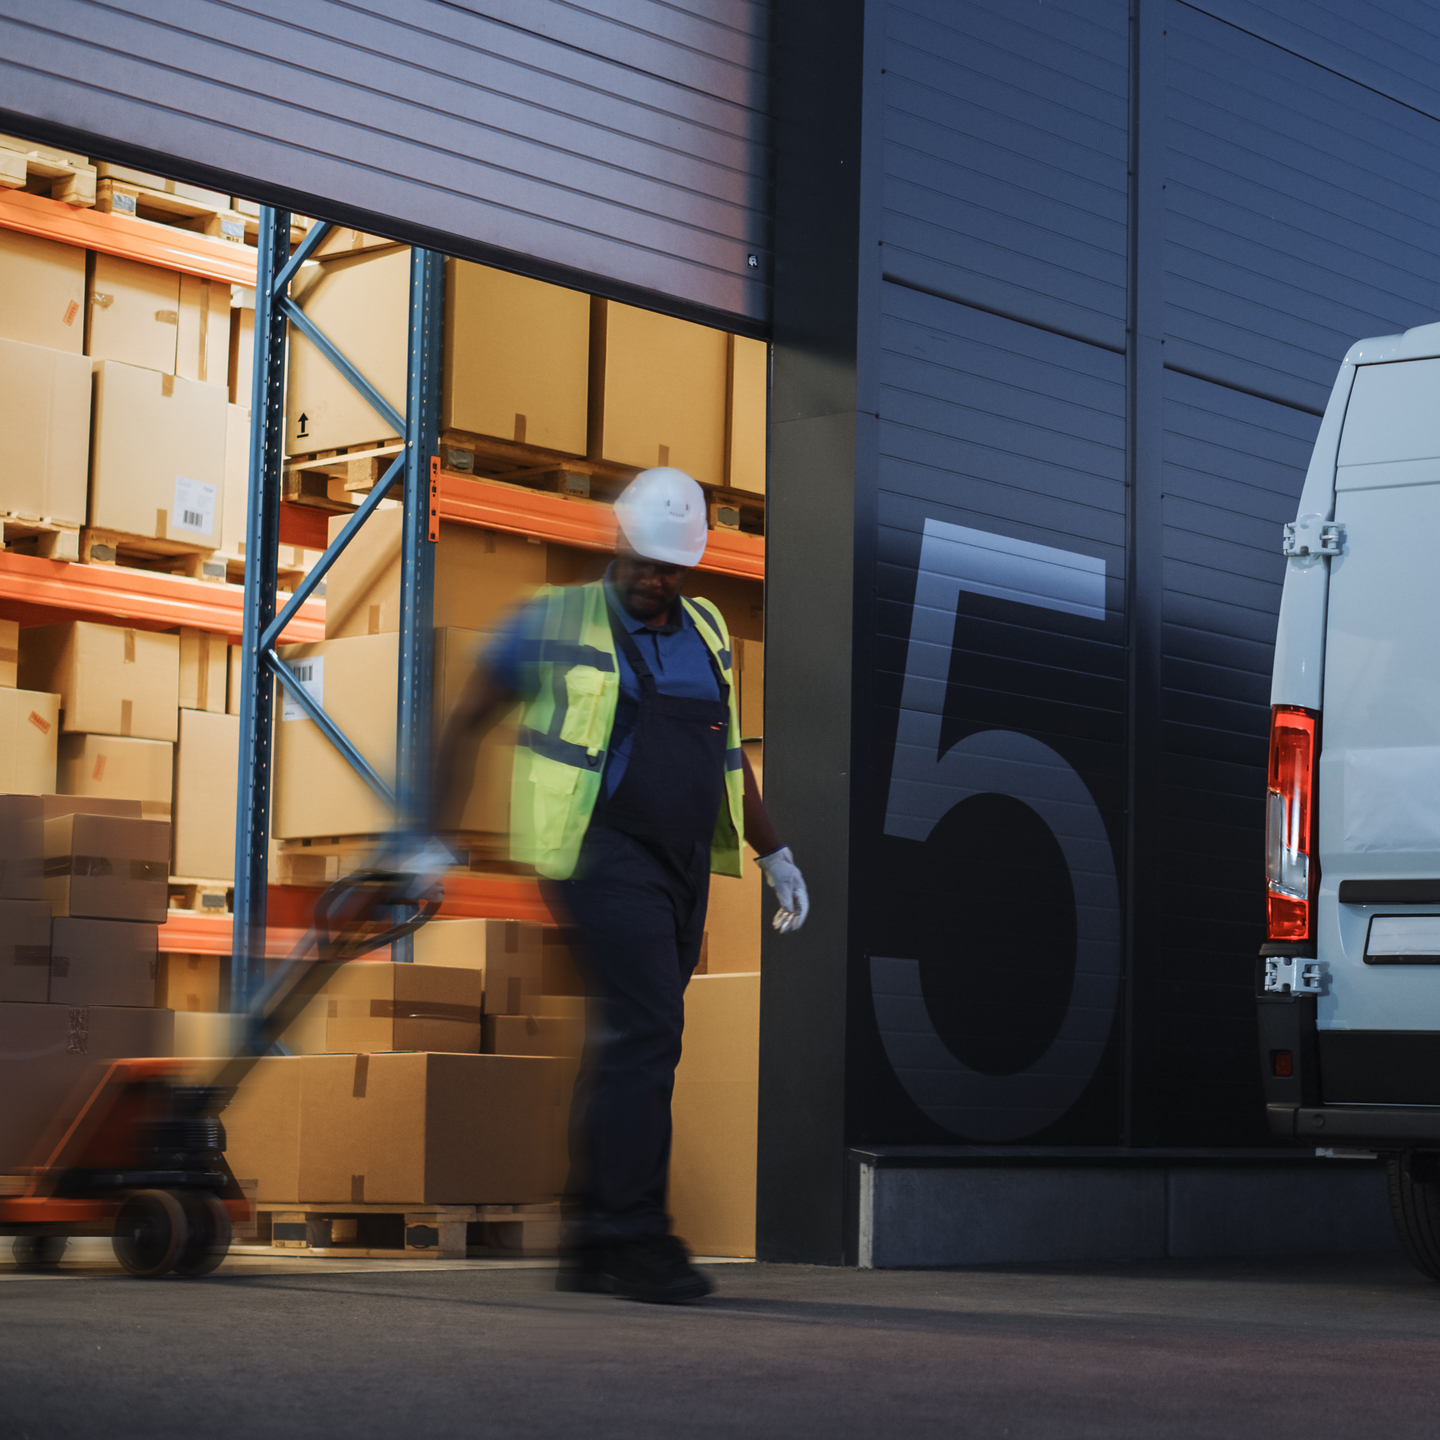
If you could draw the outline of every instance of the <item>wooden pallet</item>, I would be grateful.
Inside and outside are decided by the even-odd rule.
[[[116,566],[162,572],[222,584],[227,580],[226,561],[216,558],[213,550],[196,548],[183,542],[164,540],[98,528],[85,527],[80,532],[78,560],[89,565]]]
[[[231,209],[240,216],[243,222],[245,243],[254,246],[258,245],[259,219],[260,204],[238,197],[231,197]],[[315,222],[308,217],[291,214],[290,231],[292,248],[298,245]]]
[[[100,213],[122,214],[190,230],[237,244],[245,243],[245,217],[215,202],[166,192],[123,180],[101,177],[96,182],[94,205]]]
[[[303,1204],[261,1201],[256,1204],[256,1238],[251,1251],[293,1252],[302,1251],[333,1258],[462,1259],[472,1255],[528,1258],[557,1252],[561,1223],[559,1203],[521,1206],[495,1205],[335,1204]]]
[[[291,503],[307,505],[334,513],[353,511],[380,480],[394,458],[404,449],[400,442],[385,442],[287,458],[284,481],[284,498]],[[392,496],[398,500],[400,493],[398,485],[392,488]]]
[[[270,877],[271,884],[320,887],[327,886],[363,867],[369,860],[382,837],[374,835],[279,840],[276,873]],[[461,861],[451,873],[482,871],[509,874],[531,874],[527,867],[510,861],[508,836],[461,831],[443,836]]]
[[[81,527],[77,524],[10,512],[0,515],[0,549],[58,560],[75,561],[79,559],[79,551]]]
[[[233,881],[201,880],[171,876],[168,883],[169,909],[216,915],[231,913],[233,909]]]
[[[44,146],[31,146],[28,142],[14,137],[0,136],[0,189],[24,189],[76,207],[93,207],[97,199],[96,169],[82,158]]]

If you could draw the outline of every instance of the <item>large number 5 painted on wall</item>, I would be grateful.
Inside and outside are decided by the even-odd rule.
[[[1121,925],[1113,851],[1100,813],[1083,779],[1058,752],[1027,734],[1002,729],[974,733],[941,753],[940,737],[958,601],[961,589],[1104,621],[1105,563],[1092,557],[929,519],[925,525],[884,833],[923,842],[952,807],[973,795],[996,792],[1028,805],[1051,830],[1068,864],[1075,895],[1077,946],[1075,976],[1068,1009],[1052,1045],[1029,1069],[1010,1075],[987,1075],[960,1062],[937,1033],[923,998],[919,960],[872,956],[871,981],[875,1012],[887,1056],[907,1093],[925,1114],[954,1134],[976,1141],[1010,1141],[1034,1134],[1059,1118],[1074,1104],[1099,1063],[1112,1027],[1121,970]]]

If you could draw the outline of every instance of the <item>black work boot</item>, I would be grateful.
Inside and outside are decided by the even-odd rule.
[[[555,1287],[556,1291],[583,1293],[609,1293],[608,1288],[602,1281],[600,1270],[600,1254],[598,1248],[592,1244],[561,1248],[559,1267],[556,1274]]]
[[[598,1277],[602,1289],[618,1296],[648,1303],[679,1303],[704,1297],[713,1290],[712,1282],[689,1263],[688,1251],[679,1239],[667,1234],[608,1244],[599,1252]]]

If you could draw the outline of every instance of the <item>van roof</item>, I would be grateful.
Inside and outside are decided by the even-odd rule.
[[[1363,340],[1352,346],[1345,358],[1345,363],[1362,364],[1440,357],[1440,322],[1409,329],[1402,333]]]

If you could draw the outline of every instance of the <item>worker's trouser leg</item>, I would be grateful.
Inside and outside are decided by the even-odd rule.
[[[595,821],[588,831],[575,877],[560,886],[566,908],[583,935],[583,963],[591,1004],[590,1038],[572,1109],[572,1200],[578,1243],[606,1242],[663,1233],[669,1228],[664,1206],[671,1136],[670,1106],[684,1020],[683,993],[699,959],[708,897],[709,857],[708,846],[667,847],[643,842]]]

